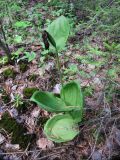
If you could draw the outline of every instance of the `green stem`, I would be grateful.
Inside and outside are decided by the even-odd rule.
[[[63,81],[62,77],[64,77],[62,75],[60,62],[58,52],[56,48],[56,55],[57,67],[59,72],[60,82],[63,87]]]

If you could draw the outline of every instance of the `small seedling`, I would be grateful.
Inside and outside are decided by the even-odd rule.
[[[71,65],[70,65],[68,69],[65,69],[64,74],[74,75],[74,74],[78,73],[79,70],[78,69],[77,65],[73,64]]]
[[[30,62],[35,59],[36,56],[35,52],[28,53],[30,52],[24,52],[25,55],[22,57],[18,59],[18,61],[23,60],[28,60],[26,61]]]
[[[21,96],[18,94],[16,94],[14,98],[13,105],[16,107],[18,107],[23,104],[23,102]]]

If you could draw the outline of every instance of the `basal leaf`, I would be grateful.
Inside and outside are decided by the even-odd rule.
[[[69,34],[70,30],[70,26],[68,21],[66,17],[62,16],[61,16],[55,20],[48,26],[47,31],[54,39],[55,41],[57,50],[60,51],[65,47],[67,39],[68,39]]]
[[[73,82],[68,83],[65,85],[63,87],[61,91],[61,97],[63,101],[64,101],[67,106],[74,106],[78,107],[79,105],[79,110],[77,111],[72,111],[71,114],[74,120],[76,120],[76,122],[80,122],[82,118],[83,106],[83,97],[80,86],[78,83],[73,81]]]
[[[59,98],[54,96],[52,93],[40,91],[36,91],[31,98],[31,102],[32,101],[36,103],[42,108],[48,111],[53,112],[57,112],[70,111],[76,109],[77,109],[76,107],[72,106],[66,106],[66,105],[63,100]],[[78,108],[79,109],[79,106]]]
[[[77,82],[73,81],[71,82],[70,82],[64,85],[61,91],[61,98],[64,100],[67,105],[72,106],[76,106],[74,105],[78,106],[82,106],[83,104],[83,98],[80,86]]]
[[[49,139],[56,142],[61,143],[59,142],[64,142],[72,140],[79,132],[77,124],[76,124],[70,115],[66,114],[67,115],[57,115],[48,120],[44,127],[44,131],[48,139]]]
[[[36,91],[31,98],[31,101],[33,101],[37,103],[40,107],[48,111],[52,112],[56,112],[60,108],[65,106],[65,103],[59,98],[55,97],[52,93],[40,91]]]

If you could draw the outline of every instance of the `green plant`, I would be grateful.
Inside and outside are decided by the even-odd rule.
[[[60,142],[65,142],[73,139],[79,132],[77,123],[81,122],[83,110],[83,98],[80,86],[78,83],[73,81],[63,85],[62,76],[62,74],[60,68],[59,52],[65,47],[69,34],[70,30],[70,26],[67,19],[63,16],[61,16],[58,18],[49,25],[46,31],[43,32],[43,38],[45,46],[45,48],[50,50],[52,49],[55,53],[56,55],[57,67],[59,71],[62,87],[60,95],[60,98],[56,97],[54,94],[47,92],[40,91],[36,91],[32,96],[30,100],[38,104],[41,108],[50,112],[61,113],[53,117],[48,120],[44,127],[44,131],[47,137],[51,140],[59,143]]]
[[[20,61],[18,60],[23,60],[27,59],[28,61],[29,62],[30,62],[35,59],[36,56],[35,52],[30,52],[32,53],[26,52],[23,53],[26,54],[22,57],[17,60]]]
[[[68,74],[73,75],[75,74],[79,71],[77,65],[73,64],[71,65],[70,65],[68,69],[65,69],[64,74]]]
[[[21,49],[20,47],[17,51],[13,52],[12,51],[11,58],[12,60],[15,59],[19,61],[19,57],[22,51],[23,53],[24,49],[23,46]]]
[[[13,103],[15,107],[18,107],[23,104],[23,102],[21,96],[18,94],[17,93],[14,97],[14,99]]]
[[[108,69],[107,73],[108,77],[113,78],[111,79],[117,78],[119,73],[118,74],[119,69],[114,67],[110,69]]]
[[[93,92],[94,90],[92,86],[87,86],[89,87],[84,87],[83,95],[88,97],[93,95]]]
[[[26,27],[31,26],[30,22],[26,21],[17,21],[16,23],[15,21],[14,27],[22,29],[28,28]]]
[[[41,108],[46,110],[50,112],[61,113],[62,111],[62,114],[59,114],[49,119],[44,128],[44,131],[47,137],[52,140],[56,142],[63,142],[71,140],[77,135],[79,131],[74,129],[77,128],[77,123],[81,121],[82,117],[83,107],[83,98],[82,94],[81,89],[78,83],[73,81],[66,84],[62,87],[60,95],[60,98],[54,96],[52,93],[40,91],[36,91],[32,96],[30,100],[38,104]],[[57,131],[59,130],[60,132]]]
[[[119,68],[118,63],[119,65],[120,53],[119,55],[120,51],[120,44],[113,42],[112,43],[108,42],[105,42],[103,43],[105,48],[108,53],[107,60],[107,62],[108,66],[107,64],[108,69],[106,73],[108,77],[108,78],[113,79],[117,78],[119,74]],[[112,65],[111,67],[110,65],[110,61],[114,58],[115,59],[113,64]]]
[[[50,42],[48,42],[50,45],[50,50],[54,51],[56,56],[57,66],[57,67],[59,71],[61,84],[63,85],[62,76],[60,63],[59,56],[59,52],[65,47],[67,39],[68,39],[69,34],[70,30],[70,26],[68,21],[67,18],[63,17],[65,16],[60,16],[49,25],[45,32],[47,35],[47,40]]]
[[[113,54],[113,53],[117,54],[118,53],[119,55],[120,49],[120,44],[118,44],[114,42],[112,44],[104,42],[104,46],[107,50]]]
[[[0,58],[0,65],[3,65],[8,63],[8,57],[6,56],[4,56]]]
[[[70,30],[70,26],[68,21],[67,18],[63,17],[65,16],[61,16],[59,17],[55,20],[48,26],[47,31],[49,34],[48,39],[52,45],[55,49],[56,50],[59,52],[65,47],[67,39],[68,39],[69,34]]]
[[[53,141],[58,142],[58,143],[68,141],[74,138],[79,132],[79,130],[77,124],[75,124],[75,123],[70,115],[65,114],[63,115],[57,115],[48,120],[44,128],[44,131],[49,139]]]
[[[22,41],[22,36],[16,35],[14,39],[14,42],[17,43],[21,43]]]

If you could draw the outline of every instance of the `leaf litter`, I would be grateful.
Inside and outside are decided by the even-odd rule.
[[[23,73],[20,72],[19,67],[19,63],[13,66],[3,66],[0,70],[1,75],[6,69],[10,68],[18,72],[15,78],[9,78],[5,80],[3,76],[0,80],[0,119],[2,120],[3,115],[6,110],[9,112],[10,116],[25,127],[27,131],[25,134],[35,135],[36,138],[34,138],[35,143],[30,146],[31,140],[29,142],[26,148],[22,149],[19,144],[12,144],[11,140],[6,139],[5,133],[7,133],[8,137],[13,133],[3,132],[0,127],[0,143],[1,147],[0,152],[0,159],[3,154],[4,158],[13,160],[17,159],[19,154],[22,156],[18,159],[25,159],[26,154],[28,159],[32,158],[34,152],[38,152],[36,158],[59,159],[87,159],[88,157],[94,160],[98,160],[110,158],[119,156],[120,138],[120,123],[119,125],[120,118],[119,101],[118,97],[116,103],[113,103],[113,94],[111,100],[109,100],[106,91],[106,85],[113,85],[111,77],[107,84],[106,82],[105,71],[109,69],[104,65],[100,68],[93,64],[88,64],[84,62],[79,61],[76,57],[86,55],[88,54],[86,49],[83,53],[72,46],[66,51],[64,51],[64,55],[61,55],[62,68],[63,70],[71,64],[77,64],[79,71],[84,71],[84,73],[76,73],[76,75],[69,75],[65,77],[65,81],[72,79],[78,79],[81,84],[84,92],[87,87],[87,94],[85,91],[85,102],[84,121],[79,125],[80,133],[77,138],[70,142],[63,144],[56,144],[46,139],[42,129],[46,119],[51,116],[48,112],[42,110],[36,105],[32,103],[28,103],[28,99],[24,97],[23,92],[24,88],[29,87],[36,87],[44,91],[52,91],[54,93],[59,95],[60,91],[60,84],[57,73],[54,68],[55,61],[50,59],[49,58],[45,60],[46,65],[43,67],[38,67],[38,59],[36,59],[30,63],[28,69]],[[21,105],[20,109],[14,107],[15,94],[19,94],[24,102],[28,105],[26,109]],[[100,50],[105,51],[102,41],[100,37],[96,37],[91,40],[91,46],[94,47],[97,45]],[[42,48],[39,44],[35,45],[27,45],[26,49],[30,49],[38,54]],[[6,104],[1,97],[2,93],[1,90],[3,88],[10,97],[10,101]],[[31,81],[28,77],[34,73],[39,76],[35,80]],[[95,55],[92,57],[97,61],[101,61],[102,57]],[[115,82],[119,85],[118,83],[120,82],[119,77],[116,77]],[[46,14],[46,11],[40,9],[44,14]],[[9,157],[5,154],[10,152]],[[65,54],[68,59],[65,60]],[[91,86],[93,87],[93,91],[91,91]],[[50,15],[44,15],[48,17]],[[79,37],[75,37],[76,39]],[[116,93],[114,96],[116,97]],[[14,150],[15,152],[11,152]]]

